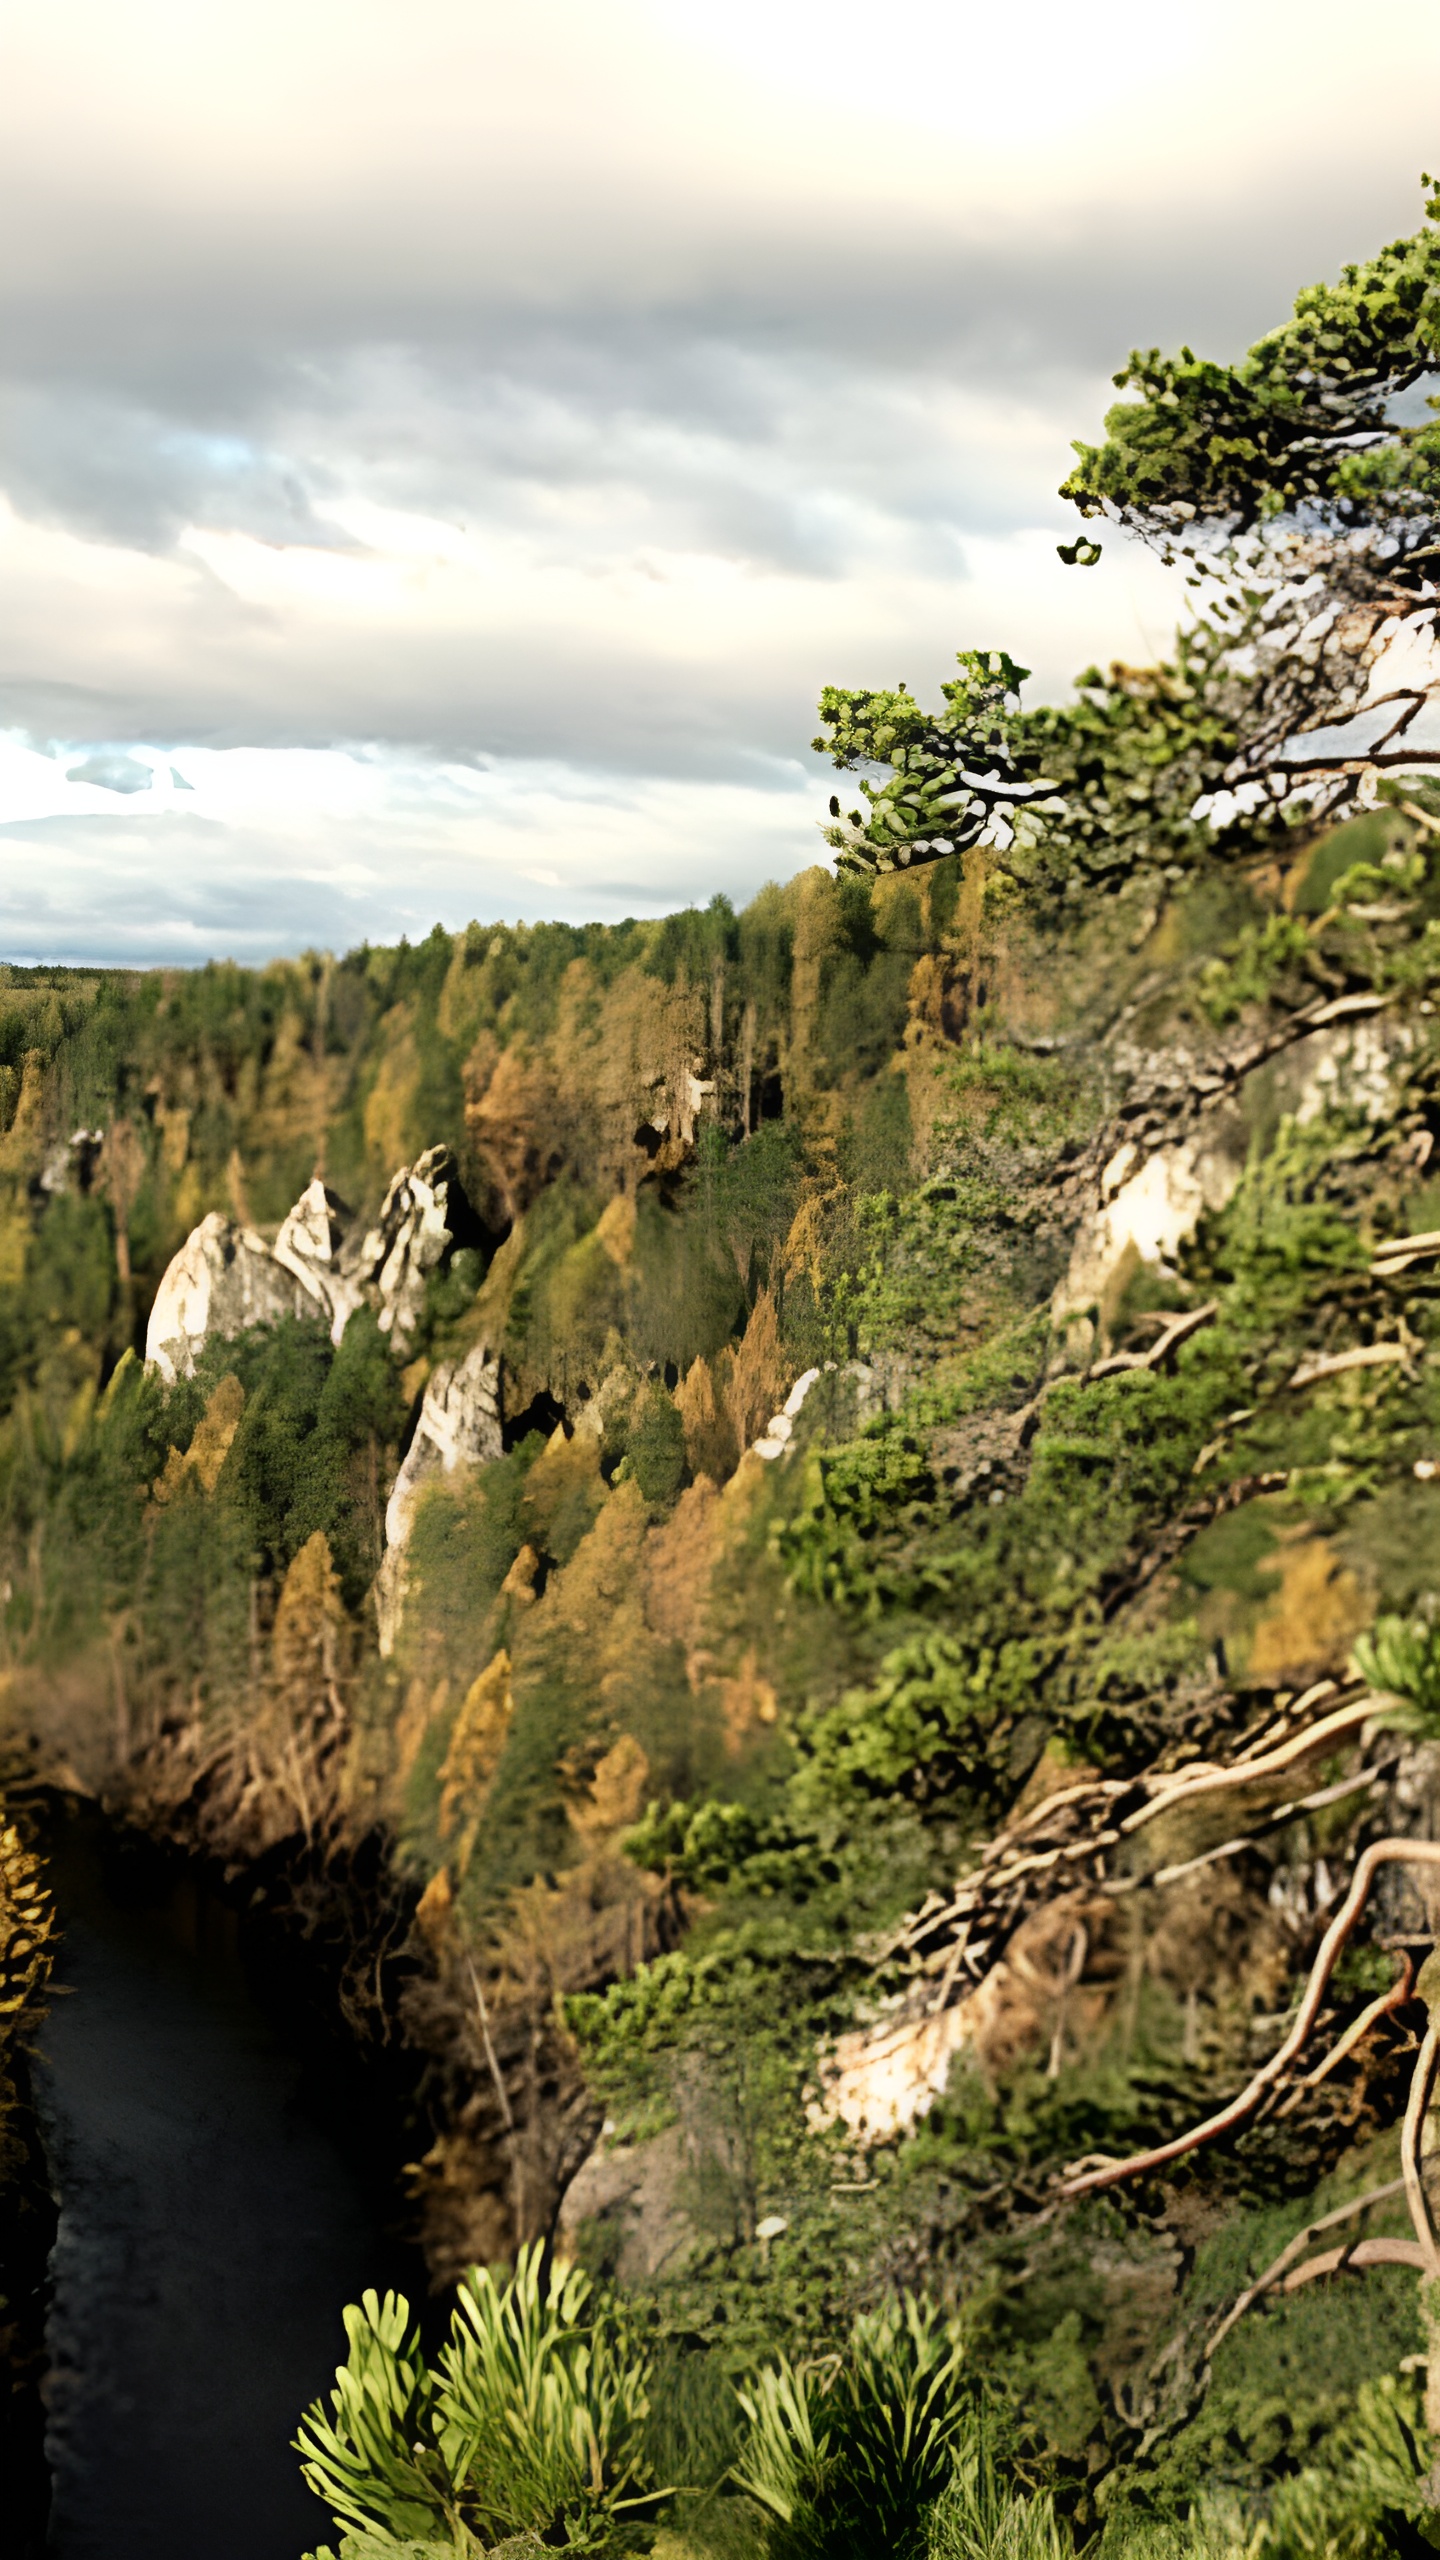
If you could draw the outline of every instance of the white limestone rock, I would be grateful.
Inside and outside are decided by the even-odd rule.
[[[401,1168],[390,1182],[375,1227],[368,1231],[352,1255],[342,1256],[361,1292],[376,1305],[380,1330],[402,1339],[413,1330],[422,1306],[426,1276],[454,1248],[477,1239],[479,1230],[450,1149],[439,1145],[424,1152],[411,1167]]]
[[[483,1240],[450,1150],[436,1146],[393,1176],[375,1226],[357,1240],[347,1206],[318,1176],[307,1186],[279,1229],[273,1250],[253,1231],[212,1212],[192,1233],[166,1270],[149,1322],[146,1354],[168,1380],[190,1373],[208,1335],[232,1336],[250,1325],[277,1321],[282,1315],[322,1315],[337,1345],[353,1312],[365,1302],[374,1306],[380,1328],[400,1346],[413,1330],[423,1304],[426,1276],[458,1246]]]
[[[1053,1296],[1052,1313],[1057,1325],[1087,1314],[1142,1262],[1168,1272],[1205,1212],[1225,1208],[1239,1184],[1255,1129],[1289,1116],[1302,1127],[1338,1104],[1380,1125],[1394,1108],[1398,1079],[1403,1075],[1414,1037],[1409,1025],[1368,1015],[1321,1025],[1243,1078],[1236,1098],[1210,1116],[1201,1135],[1160,1148],[1144,1159],[1133,1140],[1122,1144],[1101,1174],[1099,1206],[1081,1223],[1068,1270]]]
[[[428,1381],[416,1429],[390,1495],[386,1513],[387,1546],[402,1547],[408,1536],[416,1500],[423,1486],[440,1475],[491,1462],[503,1454],[500,1402],[500,1360],[482,1339],[460,1363],[442,1363]]]
[[[865,2144],[888,2141],[908,2131],[945,2090],[954,2057],[972,2038],[971,2002],[963,2001],[934,2013],[892,2014],[839,2037],[823,2071],[820,2094],[807,2110],[815,2126],[840,2122]]]
[[[253,1325],[273,1323],[308,1310],[307,1294],[293,1272],[280,1266],[260,1236],[213,1211],[194,1229],[165,1272],[148,1321],[145,1355],[169,1384],[191,1374],[208,1338],[232,1339]]]
[[[351,1210],[317,1176],[311,1181],[282,1224],[273,1249],[276,1262],[293,1274],[324,1317],[337,1346],[350,1316],[363,1301],[363,1293],[354,1272],[343,1265],[343,1247],[352,1222]]]
[[[48,1197],[60,1196],[77,1187],[82,1193],[89,1192],[105,1140],[104,1130],[90,1130],[82,1126],[74,1131],[68,1140],[62,1140],[50,1149],[38,1178],[38,1190]]]
[[[833,1360],[805,1371],[792,1387],[780,1412],[771,1416],[763,1432],[751,1445],[751,1453],[769,1464],[785,1454],[792,1439],[796,1423],[812,1389],[823,1376],[834,1375],[851,1386],[850,1428],[857,1429],[885,1407],[878,1374],[866,1364],[851,1361],[838,1370]]]
[[[460,1363],[441,1364],[428,1382],[417,1427],[392,1489],[386,1511],[386,1549],[374,1587],[380,1650],[385,1657],[392,1652],[403,1611],[407,1576],[405,1552],[418,1499],[425,1486],[442,1475],[491,1462],[503,1453],[499,1359],[482,1339]]]
[[[1094,1307],[1126,1269],[1142,1263],[1169,1269],[1182,1243],[1192,1235],[1204,1211],[1222,1208],[1233,1194],[1243,1168],[1243,1149],[1228,1144],[1208,1145],[1192,1141],[1160,1149],[1131,1172],[1137,1151],[1131,1144],[1121,1148],[1102,1176],[1102,1206],[1080,1229],[1066,1276],[1054,1293],[1051,1312],[1057,1324]]]

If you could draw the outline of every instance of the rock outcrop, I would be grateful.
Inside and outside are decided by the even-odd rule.
[[[445,1146],[425,1150],[412,1167],[401,1167],[389,1185],[376,1222],[353,1251],[340,1256],[347,1277],[352,1275],[358,1293],[375,1305],[380,1329],[401,1339],[414,1329],[423,1301],[426,1276],[456,1249],[481,1246],[485,1235],[461,1183],[453,1153]]]
[[[416,1499],[427,1481],[461,1466],[485,1465],[503,1454],[500,1401],[500,1360],[482,1339],[460,1363],[439,1365],[426,1387],[420,1417],[386,1507],[386,1543],[393,1548],[405,1543]]]
[[[382,1654],[392,1651],[404,1599],[404,1554],[418,1498],[426,1485],[439,1476],[492,1461],[503,1454],[499,1358],[482,1339],[459,1363],[441,1363],[428,1382],[415,1432],[392,1489],[386,1509],[386,1551],[374,1589]]]
[[[283,1267],[259,1235],[214,1211],[195,1228],[167,1268],[151,1310],[146,1337],[146,1358],[169,1384],[192,1374],[198,1357],[210,1337],[232,1338],[251,1327],[308,1311],[307,1293],[292,1270]]]
[[[208,1338],[231,1338],[253,1325],[278,1321],[283,1315],[322,1314],[337,1345],[351,1316],[362,1303],[373,1306],[380,1329],[401,1346],[416,1328],[428,1275],[460,1248],[486,1242],[449,1149],[438,1145],[393,1176],[375,1224],[356,1238],[349,1207],[316,1176],[283,1221],[272,1248],[255,1232],[213,1212],[193,1231],[165,1271],[147,1329],[146,1354],[168,1381],[190,1374]]]
[[[280,1228],[273,1250],[276,1262],[294,1275],[326,1320],[334,1343],[339,1343],[350,1315],[363,1300],[358,1280],[341,1264],[342,1247],[352,1221],[352,1211],[316,1176],[301,1195]]]
[[[1283,1114],[1303,1128],[1337,1103],[1378,1125],[1391,1115],[1413,1045],[1413,1031],[1405,1024],[1349,1015],[1337,1005],[1338,1021],[1322,1022],[1279,1053],[1266,1048],[1253,1065],[1230,1080],[1206,1068],[1193,1092],[1202,1107],[1196,1133],[1149,1150],[1132,1139],[1124,1142],[1100,1173],[1100,1197],[1079,1226],[1067,1272],[1052,1295],[1051,1312],[1058,1325],[1098,1307],[1103,1314],[1140,1264],[1168,1274],[1205,1213],[1222,1210],[1233,1196],[1257,1138],[1268,1144],[1268,1133]],[[1343,1005],[1378,1000],[1350,998]]]

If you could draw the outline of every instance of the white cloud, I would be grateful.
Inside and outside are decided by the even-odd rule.
[[[922,0],[879,33],[871,0],[536,0],[522,13],[490,0],[252,0],[244,12],[182,10],[177,0],[14,0],[0,138],[0,719],[61,756],[0,756],[10,950],[162,956],[389,934],[480,912],[599,912],[748,886],[813,857],[826,777],[805,752],[821,682],[941,678],[957,645],[1006,645],[1052,697],[1090,657],[1156,655],[1177,609],[1155,564],[1112,547],[1093,576],[1059,567],[1068,437],[1098,429],[1110,369],[1134,340],[1187,338],[1226,353],[1284,314],[1296,286],[1415,222],[1440,50],[1440,21],[1424,0],[1396,0],[1384,47],[1360,53],[1340,0],[1098,2],[1082,24],[1049,0],[1007,14],[973,0]]]

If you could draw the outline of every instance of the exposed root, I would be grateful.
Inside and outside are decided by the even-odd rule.
[[[1061,2180],[1056,2191],[1062,2201],[1103,2189],[1163,2167],[1242,2124],[1303,2048],[1312,2030],[1338,1957],[1364,1907],[1375,1875],[1383,1864],[1440,1865],[1440,1843],[1390,1838],[1373,1844],[1360,1857],[1347,1895],[1323,1939],[1292,2027],[1281,2045],[1239,2094],[1211,2118],[1151,2150]]]
[[[1421,2168],[1420,2143],[1440,2061],[1440,2038],[1432,2024],[1424,2037],[1412,2076],[1401,2140],[1401,2155],[1404,2186],[1425,2273],[1433,2280],[1440,2275],[1440,2249]]]
[[[1292,2239],[1262,2275],[1240,2295],[1212,2332],[1206,2351],[1206,2362],[1211,2362],[1224,2338],[1252,2306],[1286,2277],[1311,2242],[1325,2232],[1405,2193],[1405,2181],[1402,2177],[1370,2190],[1310,2224]],[[1320,2271],[1321,2261],[1317,2259],[1303,2272],[1303,2280]]]

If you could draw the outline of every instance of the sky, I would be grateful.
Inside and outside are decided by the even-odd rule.
[[[1234,355],[1288,312],[1296,289],[1418,224],[1421,169],[1440,165],[1440,13],[1430,0],[1392,0],[1381,41],[1364,48],[1353,0],[1091,0],[1086,10],[955,0],[525,0],[254,0],[224,9],[160,0],[4,0],[0,8],[0,959],[148,964],[344,948],[504,917],[620,918],[753,891],[818,859],[831,772],[809,749],[821,685],[906,682],[932,695],[961,647],[1003,647],[1034,671],[1027,698],[1059,700],[1086,663],[1162,654],[1184,598],[1155,559],[1112,537],[1090,572],[1057,561],[1079,522],[1056,496],[1074,438],[1098,434],[1114,370],[1136,343]]]

